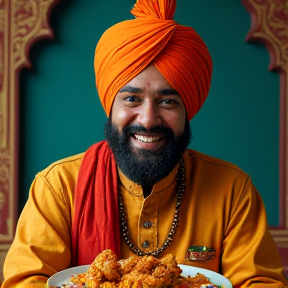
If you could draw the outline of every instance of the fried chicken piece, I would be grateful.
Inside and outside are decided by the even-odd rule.
[[[104,282],[108,280],[109,281],[119,281],[121,277],[119,269],[120,265],[117,261],[117,256],[109,249],[102,251],[99,255],[98,255],[90,266],[88,270],[86,275],[86,279],[90,281],[90,286],[92,280],[96,283]],[[93,285],[96,287],[98,286]]]
[[[157,279],[158,278],[164,279],[163,280],[164,283],[169,283],[171,282],[173,277],[171,277],[171,273],[169,269],[165,266],[163,264],[159,264],[155,269],[152,274],[153,277]],[[174,276],[173,274],[172,276]]]
[[[143,288],[156,288],[167,287],[170,283],[169,279],[165,279],[169,281],[166,282],[164,278],[156,278],[152,275],[147,275],[147,277],[143,280],[142,285]]]
[[[119,268],[121,275],[124,275],[130,273],[135,266],[139,260],[139,256],[132,256],[126,259],[122,259],[117,262],[120,264],[120,268]]]
[[[171,254],[168,254],[166,255],[160,259],[160,261],[168,270],[170,274],[170,279],[173,280],[179,278],[182,272],[182,269],[179,267],[177,262],[175,258],[176,257]]]
[[[122,287],[120,288],[134,287],[132,288],[139,287],[144,288],[144,284],[143,284],[145,280],[149,275],[148,274],[144,274],[136,270],[132,270],[130,273],[123,275],[122,280],[120,283],[119,288]],[[155,288],[157,288],[156,285]]]
[[[160,288],[165,286],[165,279],[163,278],[156,278],[152,275],[146,274],[144,274],[136,270],[134,270],[129,273],[124,275],[123,276],[121,281],[119,284],[118,288],[126,288],[130,287],[137,288],[135,287],[148,288]]]
[[[73,275],[70,279],[70,281],[76,284],[80,284],[85,283],[86,277],[86,273],[80,273],[82,274]]]
[[[186,278],[187,283],[194,283],[196,288],[196,285],[203,284],[211,284],[210,280],[204,275],[199,273],[198,272],[195,276]]]
[[[104,277],[104,275],[101,270],[92,264],[89,268],[86,274],[86,276],[85,283],[87,287],[91,288],[95,288],[99,287],[99,286],[102,281]]]
[[[135,270],[144,274],[152,274],[153,270],[160,264],[160,260],[150,255],[146,255],[142,257],[141,257],[137,263],[136,264],[133,270]]]

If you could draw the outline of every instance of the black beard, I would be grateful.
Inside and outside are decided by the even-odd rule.
[[[154,127],[148,130],[142,126],[131,125],[124,128],[122,132],[119,132],[118,127],[112,123],[111,119],[108,119],[105,126],[105,134],[108,144],[114,155],[116,162],[120,169],[129,179],[138,184],[143,186],[148,185],[153,185],[168,175],[173,169],[180,159],[183,153],[187,147],[191,139],[191,135],[189,122],[187,120],[182,135],[175,139],[172,129],[160,126]],[[135,133],[137,132],[151,132],[165,134],[167,138],[167,143],[162,150],[157,152],[144,149],[140,149],[136,150],[131,147],[129,143],[129,137],[131,137],[131,133]]]

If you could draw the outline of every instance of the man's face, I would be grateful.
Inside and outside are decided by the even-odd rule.
[[[111,115],[105,127],[105,135],[111,149],[115,157],[117,164],[125,175],[133,181],[141,185],[153,185],[164,177],[168,175],[175,166],[189,143],[190,139],[190,131],[189,124],[186,120],[186,114],[184,105],[178,93],[167,82],[154,66],[149,66],[120,90],[116,96],[113,105]]]
[[[115,97],[110,117],[114,125],[118,126],[119,132],[129,125],[133,125],[150,129],[154,127],[165,127],[172,130],[175,138],[179,137],[184,131],[186,119],[186,112],[185,107],[181,98],[177,91],[169,84],[155,66],[150,65],[124,86],[120,90]],[[161,151],[168,141],[166,135],[160,132],[148,132],[141,131],[129,134],[129,143],[134,151],[141,149],[157,152]]]

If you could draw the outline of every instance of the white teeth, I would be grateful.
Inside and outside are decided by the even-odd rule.
[[[142,142],[149,143],[155,142],[159,140],[160,138],[161,137],[152,136],[154,137],[148,136],[147,136],[135,134],[135,138],[140,141]]]

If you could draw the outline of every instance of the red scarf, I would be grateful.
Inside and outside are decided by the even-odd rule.
[[[119,258],[120,254],[120,231],[118,207],[118,192],[117,169],[113,154],[105,140],[93,145],[86,151],[78,175],[74,198],[74,214],[72,222],[72,266],[91,264],[97,255],[105,249],[111,249]]]

